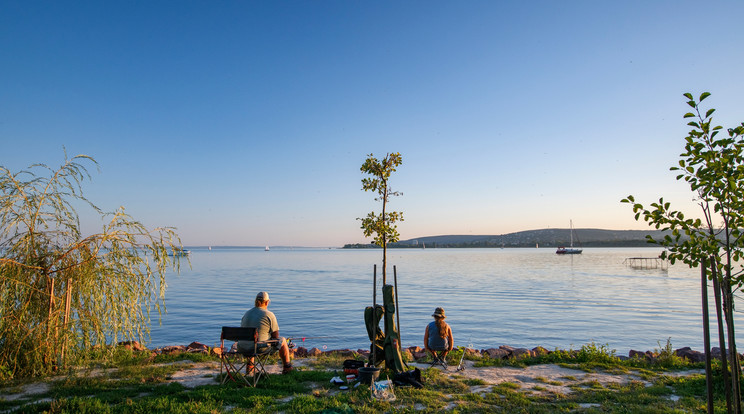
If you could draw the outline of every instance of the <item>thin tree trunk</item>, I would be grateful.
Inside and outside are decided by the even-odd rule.
[[[706,267],[707,262],[704,258],[701,264],[701,289],[703,320],[705,362],[707,405],[707,414],[713,414],[714,410],[713,405],[713,388],[711,366],[710,337],[709,308],[708,301],[708,297]]]
[[[732,413],[731,388],[731,383],[729,382],[728,363],[722,313],[724,308],[721,300],[722,293],[721,291],[722,287],[717,275],[717,257],[713,256],[711,258],[711,272],[714,288],[719,339],[719,344],[721,352],[722,372],[728,413]]]
[[[739,380],[740,374],[740,368],[736,349],[733,307],[733,295],[731,289],[730,279],[727,276],[724,280],[724,307],[726,319],[727,332],[729,348],[729,358],[731,369],[731,375],[730,379],[731,383],[733,407],[734,412],[741,413],[741,397]]]
[[[740,380],[741,370],[736,346],[735,333],[734,310],[731,274],[731,265],[732,261],[731,252],[731,234],[729,226],[730,214],[723,214],[725,227],[725,242],[726,264],[724,281],[725,283],[725,291],[724,300],[725,312],[727,320],[728,337],[731,367],[731,378],[734,408],[736,413],[741,413],[741,403]]]
[[[382,268],[383,286],[387,285],[386,284],[386,233],[385,229],[386,227],[386,219],[385,215],[387,198],[387,182],[384,182],[383,187],[384,191],[382,203],[382,225],[383,227],[381,232],[382,234],[383,261]]]

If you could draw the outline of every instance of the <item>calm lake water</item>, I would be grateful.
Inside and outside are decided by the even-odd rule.
[[[558,256],[552,248],[536,249],[396,249],[388,251],[388,284],[394,283],[392,265],[397,266],[402,346],[422,345],[424,328],[436,306],[444,307],[457,344],[480,349],[508,345],[520,347],[576,348],[593,341],[627,355],[628,349],[653,350],[670,338],[674,347],[690,346],[702,351],[702,332],[699,271],[678,263],[667,270],[637,270],[622,263],[628,257],[656,257],[662,250],[658,248],[639,248],[585,249],[582,255]],[[378,263],[378,288],[381,283],[381,250],[304,249],[192,249],[191,268],[183,266],[180,275],[169,274],[166,298],[167,313],[163,315],[161,325],[153,319],[150,347],[183,344],[197,341],[212,345],[219,344],[220,326],[238,326],[243,313],[252,306],[257,291],[269,291],[272,300],[269,308],[277,315],[282,337],[325,337],[295,342],[299,345],[323,349],[368,348],[369,344],[364,326],[363,308],[372,304],[374,263]]]

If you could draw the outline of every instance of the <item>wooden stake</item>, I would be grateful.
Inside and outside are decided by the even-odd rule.
[[[372,365],[376,367],[376,344],[377,346],[376,339],[377,332],[376,309],[376,271],[377,267],[376,264],[373,267],[373,299],[372,318],[373,326],[374,326],[373,330],[372,349],[371,347],[372,355]]]
[[[395,303],[396,315],[398,330],[398,347],[399,351],[402,351],[401,327],[400,324],[399,315],[400,311],[398,299],[397,275],[397,269],[395,265],[393,266],[394,274],[394,279],[395,299]]]

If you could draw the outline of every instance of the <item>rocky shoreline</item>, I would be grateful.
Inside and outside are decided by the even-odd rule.
[[[513,358],[518,359],[548,355],[554,352],[540,346],[529,349],[502,345],[497,348],[477,349],[465,348],[466,355],[476,358],[500,359],[504,360]],[[289,348],[293,358],[299,358],[316,357],[324,355],[338,355],[350,357],[360,356],[366,359],[371,351],[363,349],[352,350],[348,349],[339,349],[323,351],[316,347],[309,349],[301,346]],[[223,352],[220,347],[212,347],[199,342],[193,342],[187,345],[175,345],[156,348],[150,351],[155,355],[165,354],[196,353],[219,355]],[[627,355],[614,355],[621,360],[642,359],[652,362],[658,359],[662,354],[657,351],[640,351],[631,349]],[[673,351],[674,355],[692,362],[705,362],[705,353],[686,347],[682,347]],[[402,349],[404,358],[410,361],[420,361],[427,358],[427,354],[424,349],[417,345]],[[117,344],[125,348],[138,351],[148,351],[145,347],[135,341],[128,341]],[[721,348],[715,347],[710,350],[712,358],[721,359]],[[578,353],[578,350],[556,350],[563,352]],[[236,343],[232,344],[231,352],[236,349]]]

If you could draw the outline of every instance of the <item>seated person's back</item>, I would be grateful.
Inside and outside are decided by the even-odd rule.
[[[283,373],[289,373],[292,369],[288,345],[285,339],[279,336],[279,328],[277,320],[273,312],[267,309],[270,301],[268,292],[259,292],[256,297],[254,307],[245,312],[241,320],[241,327],[252,327],[257,328],[257,338],[259,342],[273,340],[275,340],[271,346],[276,350],[278,350],[284,366]],[[254,341],[238,341],[238,352],[252,352],[254,348]]]
[[[453,336],[451,328],[444,320],[446,316],[443,308],[438,307],[432,315],[435,320],[427,325],[425,332],[425,336],[424,340],[425,348],[434,358],[439,358],[444,359],[449,352],[453,349]]]
[[[271,333],[279,331],[278,323],[274,314],[264,307],[255,307],[247,311],[246,311],[241,320],[241,327],[253,327],[257,328],[258,341],[266,341],[271,339]],[[246,349],[254,347],[252,341],[240,341],[238,346]],[[241,344],[240,342],[246,342],[245,344]]]

